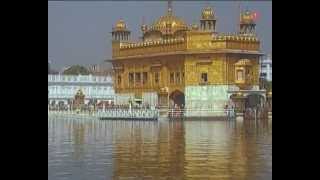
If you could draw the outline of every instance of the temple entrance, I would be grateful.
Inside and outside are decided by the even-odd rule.
[[[244,119],[251,120],[255,120],[256,118],[261,119],[267,118],[268,116],[268,110],[265,106],[265,97],[260,94],[249,94],[246,99],[245,104],[245,108]]]
[[[230,98],[235,105],[236,111],[239,112],[243,112],[247,109],[260,108],[264,107],[265,101],[265,99],[263,95],[255,93],[251,94],[245,95],[241,93],[236,93],[232,95],[231,94]]]
[[[262,107],[264,104],[264,97],[262,95],[258,94],[249,94],[246,99],[245,103],[245,107],[247,108],[251,108]]]
[[[138,106],[142,105],[142,93],[141,92],[137,92],[136,94],[135,92],[134,101],[135,105],[139,105]]]
[[[184,108],[185,104],[185,97],[184,93],[178,90],[176,90],[172,92],[169,97],[170,101],[170,107],[174,108],[174,107],[178,106],[180,108]]]
[[[231,95],[230,99],[231,99],[235,106],[234,109],[235,107],[236,112],[244,112],[245,108],[245,105],[246,97],[241,94],[234,94],[232,95]]]
[[[168,108],[168,104],[169,106],[168,102],[169,98],[168,93],[168,88],[166,87],[162,87],[164,88],[160,88],[158,94],[158,107],[164,107]]]
[[[158,106],[161,107],[167,107],[168,105],[168,94],[164,93],[162,93],[160,94],[159,92],[158,97]]]

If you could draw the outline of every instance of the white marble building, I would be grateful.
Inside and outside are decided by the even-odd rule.
[[[263,58],[262,58],[261,62],[261,66],[260,73],[261,78],[266,79],[268,81],[272,81],[272,60],[271,55],[269,55],[267,56]]]
[[[110,101],[114,101],[114,90],[112,84],[112,76],[103,76],[83,75],[79,75],[75,76],[71,75],[48,75],[48,103],[57,103],[60,101],[66,103],[70,100],[74,99],[76,92],[80,89],[82,90],[85,96],[85,103],[87,103],[91,100],[97,100],[97,102],[109,100]]]

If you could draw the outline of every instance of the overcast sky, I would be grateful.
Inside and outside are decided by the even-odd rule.
[[[96,1],[92,2],[86,1],[78,1],[74,2],[68,1],[48,1],[48,58],[52,63],[53,68],[58,70],[65,66],[76,64],[84,65],[101,63],[105,59],[111,58],[111,30],[117,20],[121,18],[125,20],[130,31],[132,31],[131,38],[136,40],[141,34],[140,27],[143,16],[146,24],[150,24],[160,16],[166,14],[167,5],[167,1],[122,1],[118,2],[112,1]],[[261,46],[264,53],[272,53],[272,1],[266,1],[255,2],[241,1],[173,1],[173,11],[175,15],[183,19],[187,23],[199,22],[202,8],[208,4],[214,8],[215,13],[217,20],[216,26],[218,32],[234,32],[238,31],[239,11],[239,2],[242,9],[247,9],[256,11],[259,15],[256,31],[262,42]]]

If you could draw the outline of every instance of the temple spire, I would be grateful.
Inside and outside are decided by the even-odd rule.
[[[172,0],[168,0],[168,15],[172,15]]]

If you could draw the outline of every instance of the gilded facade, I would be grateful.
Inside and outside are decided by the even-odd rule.
[[[117,96],[116,103],[123,104],[128,103],[129,99],[133,99],[144,104],[164,106],[174,106],[175,104],[186,109],[199,108],[215,109],[220,110],[225,106],[232,94],[242,92],[247,93],[251,91],[258,92],[259,74],[259,59],[262,54],[260,51],[260,41],[255,33],[255,20],[254,13],[248,10],[241,13],[240,18],[239,32],[233,33],[221,33],[216,31],[216,15],[212,7],[204,7],[200,16],[199,24],[195,24],[187,25],[184,20],[174,15],[170,0],[169,2],[167,12],[157,20],[150,25],[142,24],[141,29],[142,37],[140,41],[134,42],[130,40],[130,32],[124,20],[119,20],[113,29],[112,34],[113,38],[112,45],[112,61],[114,72],[114,85]]]

